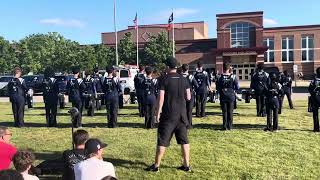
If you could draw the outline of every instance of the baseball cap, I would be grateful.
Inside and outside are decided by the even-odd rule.
[[[87,141],[85,144],[85,149],[88,155],[89,154],[94,153],[101,149],[105,148],[106,146],[107,148],[107,144],[101,142],[99,139],[92,138],[88,140]]]

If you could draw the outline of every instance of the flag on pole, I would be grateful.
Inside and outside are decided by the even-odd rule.
[[[136,32],[136,65],[139,66],[139,37],[138,22],[138,17],[137,12],[134,20],[133,20]]]
[[[168,21],[168,30],[171,30],[172,28],[172,23],[174,20],[174,18],[173,13],[172,13],[169,18]]]
[[[133,20],[135,28],[136,30],[138,27],[138,19],[137,12],[134,20]]]

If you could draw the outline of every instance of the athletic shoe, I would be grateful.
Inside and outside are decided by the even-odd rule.
[[[191,172],[191,167],[190,166],[186,167],[185,166],[181,166],[176,169],[181,170],[187,172]]]
[[[156,167],[155,164],[153,164],[149,167],[144,169],[147,171],[154,172],[159,172],[159,167]]]

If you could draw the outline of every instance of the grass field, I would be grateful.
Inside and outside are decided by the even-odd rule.
[[[84,117],[83,120],[85,128],[92,137],[98,137],[108,144],[104,157],[114,164],[116,168],[116,173],[119,179],[320,179],[320,134],[312,133],[312,113],[307,113],[306,101],[295,101],[295,110],[289,110],[286,106],[279,120],[281,130],[276,133],[264,132],[263,129],[267,119],[255,117],[254,101],[250,104],[240,103],[234,117],[235,130],[228,132],[220,131],[222,120],[218,104],[208,104],[207,110],[209,117],[202,119],[194,118],[194,128],[189,133],[191,148],[191,164],[194,172],[188,173],[180,172],[175,169],[180,163],[180,147],[173,141],[165,156],[159,173],[149,173],[142,169],[153,162],[156,142],[156,130],[149,130],[143,129],[143,119],[137,116],[136,106],[128,106],[119,113],[119,129],[105,129],[106,123],[105,112],[100,110],[95,118]],[[45,120],[43,104],[39,102],[35,108],[26,112],[25,122],[28,128],[19,129],[11,128],[14,134],[12,141],[18,148],[33,149],[38,159],[36,164],[44,160],[58,158],[63,150],[71,148],[69,117],[65,110],[61,111],[58,118],[59,128],[48,128],[44,127]],[[10,103],[0,103],[0,125],[12,126],[12,115]]]

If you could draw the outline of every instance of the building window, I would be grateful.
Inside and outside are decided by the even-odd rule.
[[[255,30],[255,27],[251,24],[247,22],[239,22],[235,23],[232,23],[230,26],[226,27],[230,29],[231,39],[231,48],[246,48],[250,47],[250,41],[252,32],[256,31]]]
[[[293,37],[285,37],[283,38],[282,39],[282,62],[293,62],[294,60],[294,42]]]
[[[274,62],[275,58],[274,59],[275,51],[274,42],[274,38],[266,38],[268,39],[264,39],[264,46],[269,48],[268,49],[265,53],[264,58],[265,63],[266,62]]]
[[[302,36],[301,42],[302,44],[301,43],[302,50],[301,48],[302,52],[302,61],[308,62],[309,61],[313,61],[314,59],[314,37],[312,36]]]

